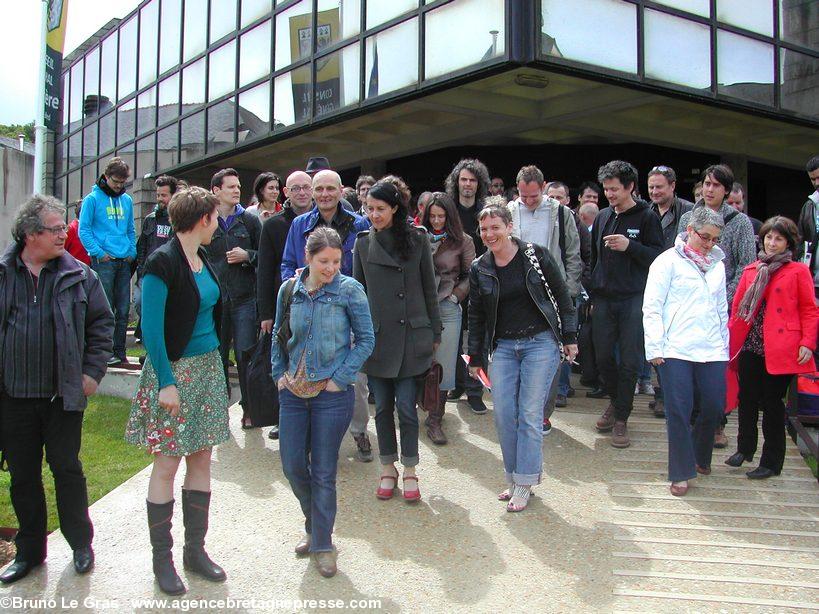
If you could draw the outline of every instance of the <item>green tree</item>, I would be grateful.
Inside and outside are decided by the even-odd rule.
[[[33,121],[27,124],[14,124],[10,125],[0,124],[0,136],[4,136],[16,139],[19,134],[24,134],[27,141],[33,143],[35,138],[34,129],[34,123]]]

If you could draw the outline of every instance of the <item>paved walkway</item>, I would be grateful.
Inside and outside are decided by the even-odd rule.
[[[342,445],[339,474],[339,512],[336,529],[340,573],[334,579],[322,579],[307,559],[297,559],[291,552],[303,528],[300,510],[281,472],[277,443],[266,439],[266,430],[241,431],[236,407],[232,411],[233,440],[217,449],[214,459],[214,506],[207,549],[228,573],[228,582],[219,586],[181,572],[181,508],[174,528],[176,561],[189,590],[177,609],[270,611],[273,605],[285,611],[321,609],[320,600],[372,600],[364,609],[388,612],[492,612],[501,611],[578,612],[642,611],[661,612],[770,612],[818,610],[819,486],[791,444],[782,477],[750,483],[740,470],[722,464],[733,448],[715,453],[713,475],[695,481],[686,498],[673,498],[667,490],[664,424],[649,414],[646,397],[638,397],[630,424],[633,446],[617,451],[592,426],[605,402],[587,400],[580,388],[576,398],[554,416],[554,432],[544,442],[546,477],[524,514],[507,514],[495,494],[503,488],[500,456],[491,415],[474,416],[465,404],[448,404],[445,425],[451,444],[432,448],[423,434],[419,473],[423,501],[415,506],[374,499],[379,466],[354,461],[354,442],[348,437]],[[60,609],[74,599],[81,610],[158,611],[160,607],[135,600],[162,596],[153,583],[144,508],[148,474],[146,469],[90,508],[96,531],[97,568],[88,576],[76,577],[70,563],[70,551],[59,532],[51,536],[49,562],[25,580],[0,589],[0,610],[11,610],[4,598],[41,599],[40,603],[17,603],[28,611]],[[224,600],[222,604],[193,602],[198,599]],[[732,422],[728,429],[733,443],[736,429]]]

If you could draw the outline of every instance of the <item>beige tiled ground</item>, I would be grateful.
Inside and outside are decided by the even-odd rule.
[[[451,443],[433,448],[423,434],[419,474],[423,500],[416,506],[374,499],[379,466],[354,461],[354,442],[348,437],[342,447],[338,480],[339,508],[336,529],[340,573],[334,579],[322,579],[307,559],[296,559],[291,551],[303,528],[300,510],[281,472],[277,443],[266,439],[266,430],[240,431],[235,407],[232,416],[234,439],[216,450],[213,467],[213,509],[207,550],[228,572],[228,581],[218,586],[181,573],[190,590],[175,609],[290,611],[323,609],[317,600],[374,600],[363,609],[390,612],[472,612],[703,611],[744,612],[818,609],[819,488],[792,445],[783,476],[763,483],[749,482],[740,471],[721,464],[733,448],[715,454],[713,475],[699,479],[684,499],[670,497],[665,479],[664,422],[649,416],[646,397],[638,397],[631,425],[633,447],[617,451],[592,426],[604,402],[587,400],[582,389],[554,418],[554,432],[544,440],[545,478],[525,513],[508,514],[495,495],[503,486],[500,456],[491,415],[473,416],[465,403],[448,405],[445,426]],[[59,532],[51,537],[48,563],[20,583],[0,589],[0,609],[53,610],[76,600],[80,610],[155,611],[159,607],[135,600],[162,597],[152,579],[144,507],[148,469],[135,476],[90,508],[96,531],[97,568],[88,576],[76,577],[70,563],[70,551]],[[177,510],[175,554],[181,571],[181,511]],[[45,600],[37,604],[8,602],[9,598]]]

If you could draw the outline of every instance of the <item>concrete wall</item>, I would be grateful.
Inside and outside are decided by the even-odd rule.
[[[30,196],[33,188],[34,166],[34,156],[21,151],[0,146],[0,252],[4,250],[12,241],[10,230],[18,207]]]

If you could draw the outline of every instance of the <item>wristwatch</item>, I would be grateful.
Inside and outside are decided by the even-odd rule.
[[[451,294],[446,298],[455,304],[459,304],[459,300],[458,299],[454,294]]]

